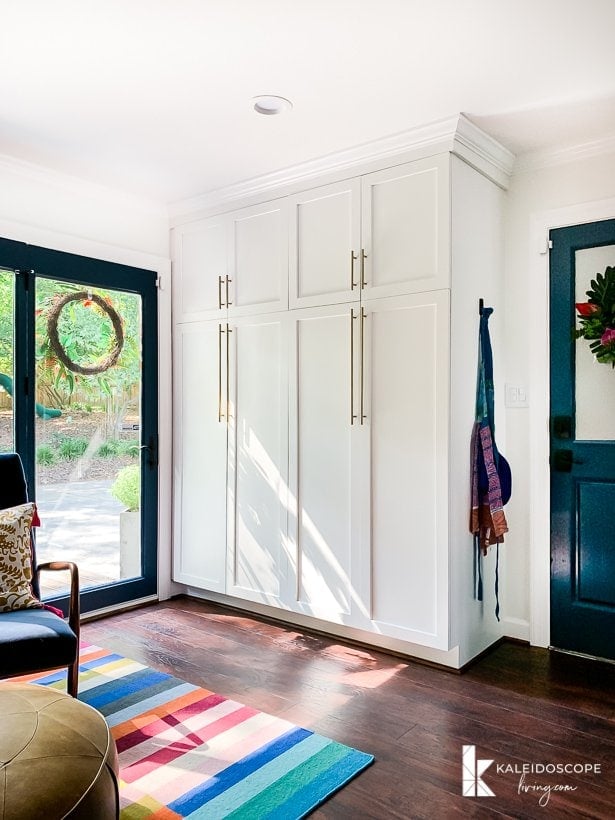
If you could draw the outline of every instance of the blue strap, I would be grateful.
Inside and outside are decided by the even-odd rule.
[[[498,622],[500,621],[499,612],[500,612],[499,597],[499,542],[496,546],[496,557],[495,580],[495,593],[496,603],[495,612],[496,618]]]

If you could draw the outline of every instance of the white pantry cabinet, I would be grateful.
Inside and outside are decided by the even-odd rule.
[[[449,552],[448,521],[449,460],[448,456],[450,349],[449,291],[441,290],[403,297],[369,300],[362,304],[364,327],[363,355],[365,376],[363,404],[370,451],[367,487],[369,492],[362,504],[371,520],[363,525],[364,538],[368,540],[371,559],[371,596],[370,619],[375,630],[393,637],[441,649],[448,649],[448,556]]]
[[[287,374],[284,314],[232,319],[178,325],[175,350],[175,374],[179,419],[175,439],[176,463],[183,465],[175,474],[176,542],[183,546],[175,552],[174,579],[201,588],[277,605],[289,598],[287,557],[285,553],[288,428]]]
[[[288,237],[287,200],[283,198],[273,202],[234,211],[180,226],[174,230],[174,264],[173,268],[175,321],[179,323],[215,318],[224,319],[228,316],[239,316],[288,309]]]
[[[296,611],[338,623],[371,630],[424,645],[448,649],[448,485],[449,291],[444,290],[423,294],[293,311],[290,380],[290,466],[289,547],[297,565]]]
[[[289,271],[291,308],[355,301],[361,297],[372,298],[407,294],[450,287],[450,155],[446,153],[418,160],[306,191],[289,198],[290,226]]]
[[[181,549],[174,549],[174,579],[186,584],[213,591],[224,592],[226,588],[226,528],[227,463],[226,378],[225,360],[226,352],[226,324],[216,321],[179,324],[176,329],[174,351],[175,416],[174,435],[174,541]]]
[[[292,593],[289,589],[289,558],[286,548],[288,464],[288,409],[286,319],[285,314],[275,313],[262,316],[239,318],[228,323],[229,394],[228,409],[227,593],[251,600],[279,606],[288,601]]]
[[[245,608],[323,630],[458,668],[503,634],[494,617],[488,582],[484,605],[473,598],[472,539],[468,532],[469,488],[469,441],[474,415],[479,296],[497,306],[501,295],[502,211],[501,175],[476,152],[466,161],[449,149],[416,158],[369,163],[346,180],[327,178],[305,190],[198,222],[208,240],[200,236],[196,223],[175,228],[175,480],[174,579],[189,589]],[[212,306],[199,289],[222,283],[223,306],[218,321],[200,321]],[[218,281],[219,229],[226,231],[226,270]],[[497,327],[492,338],[498,362]],[[208,281],[194,271],[212,271]],[[479,145],[483,153],[492,147],[488,141]]]
[[[228,271],[228,219],[224,214],[182,226],[174,230],[173,249],[173,309],[176,322],[185,322],[226,317],[226,294]]]
[[[288,239],[287,200],[283,198],[268,203],[243,209],[229,214],[229,278],[230,282],[228,304],[229,316],[240,316],[252,314],[261,314],[288,309]]]
[[[359,266],[360,232],[360,178],[354,178],[312,189],[289,198],[289,299],[291,308],[316,306],[343,302],[358,301],[360,296]]]
[[[354,625],[366,622],[369,592],[369,554],[363,551],[361,504],[365,501],[366,429],[359,424],[360,329],[359,306],[352,303],[290,311],[290,391],[289,550],[296,566],[295,610],[333,622]]]

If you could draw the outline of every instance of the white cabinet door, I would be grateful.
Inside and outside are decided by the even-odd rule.
[[[448,650],[448,508],[449,352],[449,291],[438,291],[400,298],[371,300],[365,304],[365,413],[371,441],[371,508],[372,620],[377,632],[416,643]]]
[[[225,592],[226,548],[226,503],[227,429],[226,420],[220,417],[221,382],[225,383],[224,341],[221,335],[224,326],[217,322],[200,322],[178,326],[175,339],[175,385],[176,409],[174,445],[174,489],[175,493],[174,516],[175,523],[174,580],[205,589]]]
[[[179,227],[174,229],[174,267],[173,271],[174,293],[174,317],[176,323],[214,318],[224,318],[226,314],[226,283],[228,271],[228,220],[225,214]]]
[[[358,301],[360,293],[359,273],[360,225],[360,180],[356,178],[306,191],[289,199],[289,299],[291,308]]]
[[[359,268],[363,267],[365,286],[363,290],[363,298],[384,297],[447,288],[450,284],[450,229],[449,154],[444,154],[394,167],[362,177],[362,253],[365,257],[359,261]]]
[[[229,253],[231,282],[229,305],[229,315],[233,317],[252,314],[263,314],[288,308],[288,221],[287,200],[283,198],[237,211],[229,215]]]
[[[230,380],[228,490],[228,575],[227,592],[249,600],[280,606],[288,596],[287,584],[289,576],[286,542],[288,450],[288,418],[286,337],[286,317],[278,314],[235,320],[230,327]]]
[[[291,316],[290,375],[290,467],[289,546],[297,571],[294,610],[333,622],[354,625],[368,624],[369,553],[362,553],[360,533],[361,519],[359,513],[360,483],[366,475],[365,455],[367,451],[366,427],[360,428],[358,413],[359,359],[359,305],[342,305],[293,311]]]

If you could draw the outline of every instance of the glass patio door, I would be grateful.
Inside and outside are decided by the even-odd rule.
[[[37,560],[71,560],[79,565],[82,612],[90,611],[155,594],[157,587],[157,386],[156,277],[154,272],[0,240],[0,288],[14,293],[0,302],[0,322],[9,325],[4,313],[13,309],[12,356],[3,366],[4,387],[10,386],[10,407],[2,411],[8,396],[0,396],[0,422],[6,427],[13,421],[13,442],[0,441],[4,449],[17,449],[24,461],[31,498],[36,499],[42,526],[37,532]],[[62,604],[68,592],[68,580],[63,573],[44,573],[42,591],[45,601]]]

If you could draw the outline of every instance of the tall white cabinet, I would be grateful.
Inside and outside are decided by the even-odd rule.
[[[469,437],[473,420],[479,295],[494,302],[499,296],[501,192],[487,163],[478,171],[457,149],[369,165],[344,179],[321,179],[303,190],[280,191],[277,198],[179,225],[174,229],[175,383],[175,481],[174,578],[191,592],[457,667],[499,636],[492,615],[472,598],[472,549],[467,527],[469,496]]]

